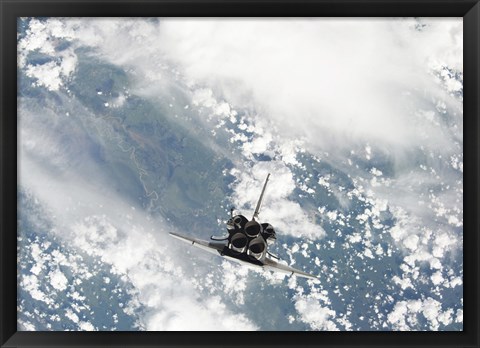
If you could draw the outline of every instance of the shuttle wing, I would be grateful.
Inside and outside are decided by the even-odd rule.
[[[177,239],[190,244],[194,246],[209,252],[216,255],[222,255],[222,251],[225,246],[225,243],[215,242],[211,242],[190,237],[181,235],[173,232],[168,233],[173,237]]]
[[[317,279],[319,278],[315,276],[297,269],[296,269],[284,264],[282,264],[274,260],[267,258],[266,258],[264,262],[264,264],[263,268],[268,270],[286,273],[292,275],[294,274],[298,276],[310,279]]]
[[[318,278],[310,274],[288,266],[271,259],[267,258],[264,260],[263,265],[259,264],[255,264],[249,263],[239,259],[222,254],[226,244],[219,242],[211,242],[190,237],[179,234],[178,233],[170,232],[169,234],[173,237],[177,239],[209,252],[213,254],[221,256],[235,262],[251,266],[260,267],[267,270],[273,271],[280,272],[292,275],[294,274],[301,277],[312,279],[318,279]]]

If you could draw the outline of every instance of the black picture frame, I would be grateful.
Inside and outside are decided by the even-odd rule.
[[[479,76],[480,6],[477,0],[367,0],[314,0],[310,1],[278,0],[223,0],[139,0],[102,1],[88,0],[75,1],[45,0],[0,0],[1,24],[1,85],[0,106],[1,152],[0,244],[1,248],[0,331],[0,343],[2,347],[93,346],[156,346],[166,347],[205,346],[219,347],[236,346],[261,346],[304,347],[308,346],[343,347],[378,346],[413,347],[427,346],[442,347],[479,347],[479,263],[479,212],[478,170],[480,163],[478,156],[479,142]],[[17,17],[54,16],[79,17],[145,16],[246,17],[274,16],[289,17],[295,16],[322,17],[326,16],[405,17],[463,17],[464,23],[464,234],[464,331],[458,332],[231,332],[17,332],[17,250],[16,246],[17,214],[16,202],[17,196],[17,177],[16,58],[16,23]]]

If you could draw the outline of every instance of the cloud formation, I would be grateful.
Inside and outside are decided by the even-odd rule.
[[[422,31],[414,30],[418,23],[412,19],[343,19],[333,18],[304,20],[276,19],[253,20],[247,19],[228,20],[202,19],[161,19],[158,30],[163,53],[180,67],[187,77],[196,83],[209,85],[221,95],[235,105],[252,105],[261,116],[272,120],[281,131],[291,136],[305,137],[309,144],[320,144],[326,148],[333,139],[335,146],[342,146],[342,138],[348,143],[356,139],[406,146],[417,143],[419,127],[425,124],[416,119],[406,104],[417,96],[427,93],[434,97],[444,93],[431,83],[430,70],[435,65],[447,65],[462,72],[462,42],[461,19],[425,20],[427,28]],[[406,93],[413,93],[410,99],[401,96]]]

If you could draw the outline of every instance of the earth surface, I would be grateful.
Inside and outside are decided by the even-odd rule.
[[[18,300],[18,330],[348,330],[463,330],[463,116],[462,19],[347,20],[261,20],[99,19],[22,18],[18,22]],[[243,267],[189,246],[167,236],[172,231],[203,239],[224,234],[230,209],[251,217],[267,173],[271,174],[259,219],[276,227],[277,241],[270,249],[289,265],[318,276],[316,281]]]

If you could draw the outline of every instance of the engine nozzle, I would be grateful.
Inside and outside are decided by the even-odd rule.
[[[245,232],[247,235],[248,236],[252,238],[256,237],[261,233],[262,229],[261,225],[257,222],[254,220],[247,222],[245,226]]]
[[[232,236],[232,237],[230,241],[230,248],[235,251],[242,253],[246,251],[248,239],[243,233],[237,233]]]
[[[265,240],[260,235],[252,240],[251,241],[248,248],[248,255],[250,255],[259,260],[263,259],[266,253],[267,246]]]

